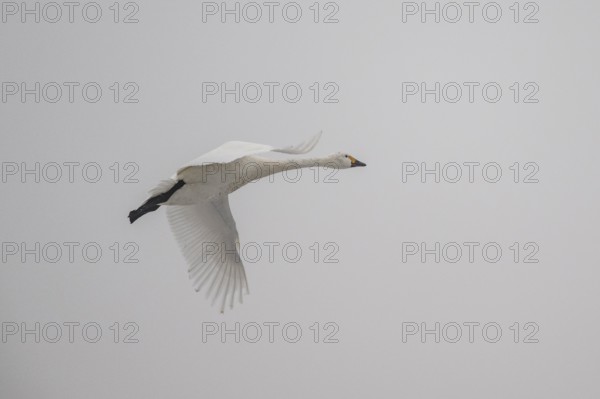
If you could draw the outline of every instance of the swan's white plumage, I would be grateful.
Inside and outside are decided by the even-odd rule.
[[[242,303],[243,291],[249,292],[244,268],[239,255],[239,239],[235,223],[229,206],[228,197],[224,196],[219,200],[199,202],[193,205],[167,207],[167,216],[173,232],[189,267],[188,272],[196,292],[206,287],[206,297],[212,297],[213,303],[219,299],[222,312],[226,305],[232,306],[236,297]]]
[[[241,303],[244,292],[248,293],[248,285],[242,261],[239,255],[240,245],[236,225],[229,206],[228,195],[252,181],[287,170],[322,166],[342,169],[366,165],[350,155],[339,152],[325,157],[276,160],[255,155],[271,151],[292,154],[303,154],[313,150],[320,138],[320,133],[308,140],[293,146],[278,148],[267,145],[236,141],[227,143],[185,164],[169,179],[161,181],[151,192],[152,196],[137,209],[130,212],[128,217],[131,223],[146,213],[154,211],[160,206],[166,206],[169,223],[188,265],[189,277],[197,291],[206,290],[207,297],[212,297],[213,303],[218,300],[222,313],[228,304],[232,308],[236,299]]]
[[[191,183],[181,188],[166,205],[169,223],[189,267],[188,271],[196,292],[206,288],[207,297],[212,297],[213,303],[219,299],[221,311],[228,305],[232,308],[236,298],[241,304],[244,291],[248,294],[248,286],[242,261],[239,256],[239,241],[237,229],[229,205],[227,187],[207,187]],[[235,141],[227,143],[183,165],[171,179],[161,181],[151,193],[155,195],[168,191],[182,176],[184,170],[187,177],[202,173],[202,168],[210,164],[227,164],[248,156],[270,151],[293,154],[302,154],[310,151],[316,146],[321,136],[320,132],[308,140],[293,146],[278,148],[267,145]],[[205,191],[215,190],[218,194],[206,199],[197,196],[193,188]],[[216,255],[206,255],[207,245],[220,245]],[[176,200],[185,196],[186,204],[191,195],[193,203],[186,205],[178,205]]]
[[[190,167],[199,166],[204,166],[216,163],[229,163],[246,156],[254,155],[266,152],[277,152],[291,154],[302,154],[311,151],[317,144],[321,136],[322,132],[319,133],[307,140],[296,145],[278,148],[269,145],[237,141],[233,141],[227,142],[213,150],[187,163],[178,169],[177,173],[171,178],[175,179],[184,170]]]

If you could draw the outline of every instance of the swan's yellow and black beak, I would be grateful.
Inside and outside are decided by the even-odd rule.
[[[351,161],[351,167],[367,166],[366,164],[349,155],[350,156],[348,156]]]

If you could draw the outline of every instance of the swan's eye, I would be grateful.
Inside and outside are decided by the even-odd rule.
[[[347,157],[348,159],[348,155],[344,155],[346,159]]]

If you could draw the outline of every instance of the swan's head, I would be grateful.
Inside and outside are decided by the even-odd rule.
[[[338,168],[342,169],[346,168],[362,166],[366,166],[366,164],[358,160],[351,155],[345,153],[339,152],[332,156],[334,162]]]

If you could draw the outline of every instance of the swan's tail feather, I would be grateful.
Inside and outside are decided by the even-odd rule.
[[[165,203],[175,192],[185,184],[183,180],[173,181],[175,183],[167,191],[157,194],[148,199],[145,203],[135,210],[133,210],[129,213],[128,217],[131,223],[135,222],[138,219],[145,214],[157,210],[161,204]]]

